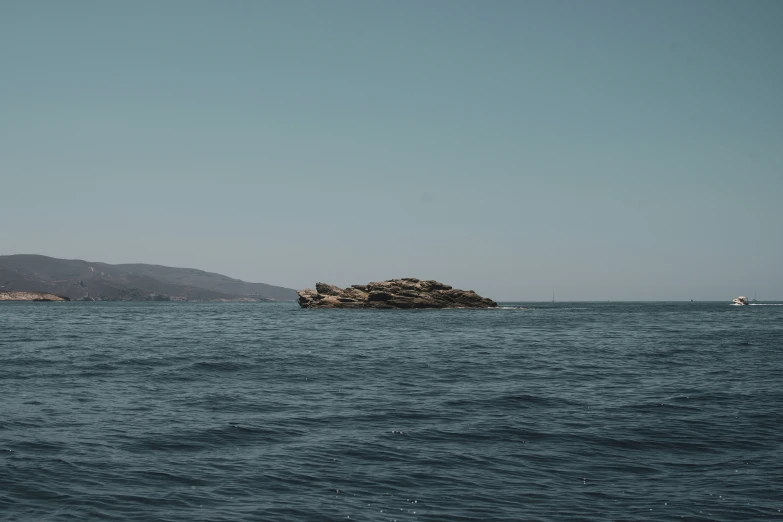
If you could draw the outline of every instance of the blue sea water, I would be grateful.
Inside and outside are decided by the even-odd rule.
[[[734,307],[721,303],[538,303],[528,309],[387,311],[302,310],[292,303],[71,303],[0,303],[0,520],[155,520],[178,521],[279,520],[435,521],[440,520],[783,520],[783,306]]]

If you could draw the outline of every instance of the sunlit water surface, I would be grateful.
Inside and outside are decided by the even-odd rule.
[[[0,308],[0,518],[11,520],[367,520],[726,520],[783,519],[783,306],[732,307],[725,303],[530,303],[531,309],[420,311],[301,311],[295,304],[123,303],[1,303]]]

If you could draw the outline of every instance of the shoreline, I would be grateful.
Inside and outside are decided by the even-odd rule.
[[[11,291],[0,291],[0,301],[25,301],[48,302],[52,302],[71,301],[68,297],[59,296],[54,294],[43,292]]]

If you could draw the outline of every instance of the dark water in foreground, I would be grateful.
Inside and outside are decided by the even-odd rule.
[[[783,520],[783,306],[730,307],[725,303],[537,304],[532,310],[372,311],[306,311],[293,304],[78,303],[0,303],[0,519],[15,520],[509,520]]]

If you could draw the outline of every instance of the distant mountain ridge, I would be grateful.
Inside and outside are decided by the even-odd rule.
[[[0,256],[0,291],[46,292],[76,300],[118,300],[125,301],[148,300],[231,301],[295,301],[298,297],[295,290],[261,283],[250,283],[222,275],[189,268],[179,268],[146,264],[111,264],[78,260],[66,260],[39,255],[21,254]]]

